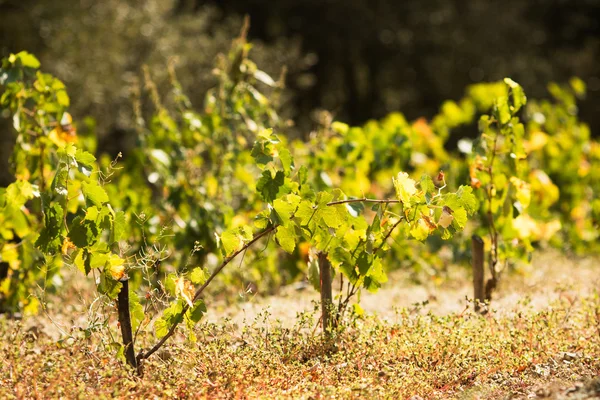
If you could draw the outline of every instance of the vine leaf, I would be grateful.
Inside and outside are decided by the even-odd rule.
[[[276,232],[275,237],[280,245],[286,252],[291,253],[294,251],[296,243],[296,233],[294,225],[287,226],[283,226],[283,225],[278,227]]]
[[[64,212],[62,207],[57,203],[53,203],[46,207],[44,214],[44,227],[41,231],[39,236],[34,245],[39,248],[44,252],[50,254],[54,254],[60,250],[64,239],[62,235],[63,225],[63,220]]]
[[[95,181],[91,181],[89,182],[82,182],[82,191],[87,201],[96,206],[101,207],[105,203],[109,202],[109,198],[105,190]]]
[[[396,178],[393,178],[393,184],[395,188],[397,198],[404,204],[407,205],[409,204],[412,196],[416,194],[417,190],[415,185],[415,181],[409,177],[409,175],[405,172],[399,172]]]
[[[271,203],[277,198],[277,194],[281,186],[283,186],[285,178],[283,171],[277,171],[274,175],[270,170],[265,170],[262,174],[260,179],[257,181],[256,186],[257,191],[266,202]]]

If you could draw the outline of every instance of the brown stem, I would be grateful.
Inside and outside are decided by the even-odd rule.
[[[338,307],[339,311],[338,315],[338,319],[341,319],[348,305],[350,300],[358,291],[357,282],[354,282],[351,287],[349,282],[348,285],[348,289],[346,297],[342,303]],[[395,229],[405,218],[400,218],[392,227],[387,233],[378,247],[374,249],[373,254],[376,255],[381,249],[385,244]]]
[[[246,250],[260,239],[275,230],[280,225],[275,225],[269,228],[268,228],[254,236],[254,238],[230,256],[226,257],[222,262],[215,270],[203,285],[196,291],[191,303],[195,303],[202,293],[211,282],[221,271],[229,263],[238,255]],[[147,358],[159,349],[174,333],[179,323],[175,323],[169,330],[166,335],[157,342],[151,349],[144,353],[142,352],[138,354],[137,359],[138,363],[142,360]],[[185,304],[179,316],[176,320],[183,321],[183,316],[189,308],[189,305]]]
[[[45,148],[43,142],[40,145],[40,190],[42,193],[44,192],[46,187],[44,173],[44,150]]]
[[[346,310],[350,300],[358,291],[357,281],[350,285],[349,281],[347,287],[346,297],[343,302],[339,308],[338,316],[338,320],[341,320]]]
[[[334,326],[334,321],[331,313],[332,311],[333,298],[332,293],[332,267],[327,257],[327,253],[319,252],[318,257],[320,276],[321,308],[322,306],[322,325],[324,336],[331,336],[331,331]]]
[[[363,198],[360,198],[356,199],[350,199],[334,201],[327,203],[327,206],[331,206],[341,204],[360,202],[377,203],[389,204],[390,203],[400,203],[400,200],[394,199],[377,199]]]
[[[129,304],[129,295],[128,278],[125,278],[120,281],[122,285],[121,289],[118,295],[118,317],[125,351],[124,352],[127,363],[139,373],[138,368],[138,360],[136,359],[134,345]]]
[[[339,294],[338,308],[338,312],[337,310],[338,316],[341,315],[342,301],[342,294],[344,281],[343,277],[344,277],[343,273],[340,272],[340,286],[339,290],[340,296]]]
[[[492,212],[493,206],[493,197],[492,193],[494,180],[493,177],[493,166],[497,152],[497,144],[499,133],[495,134],[492,153],[488,169],[488,173],[490,180],[490,184],[488,185],[488,189],[486,193],[488,198],[488,207],[489,207],[487,215],[490,228],[490,239],[491,243],[489,268],[492,276],[492,279],[497,280],[496,271],[496,266],[498,259],[498,234],[495,225],[494,217]],[[492,286],[490,286],[490,297],[491,295],[491,290],[493,290]],[[495,288],[495,282],[493,286]]]
[[[391,235],[394,230],[404,219],[403,217],[396,222],[388,232],[380,244],[373,252],[373,254],[377,254],[380,249],[384,246],[388,239]]]
[[[481,307],[485,300],[484,283],[484,243],[481,237],[477,235],[472,235],[472,259],[473,275],[474,291],[475,311],[480,313]]]

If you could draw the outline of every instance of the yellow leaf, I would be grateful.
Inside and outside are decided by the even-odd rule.
[[[430,230],[428,223],[423,219],[421,218],[413,225],[410,231],[410,234],[416,239],[420,241],[424,240],[429,236]]]
[[[398,199],[403,203],[409,203],[411,198],[417,191],[414,180],[410,178],[408,174],[404,172],[399,172],[397,178],[393,178],[393,182],[396,192]]]
[[[177,295],[182,297],[190,307],[194,307],[193,306],[192,298],[194,297],[194,287],[191,282],[187,281],[182,277],[179,277],[176,282],[176,291]]]
[[[547,240],[548,240],[557,233],[561,230],[562,226],[560,221],[558,220],[553,220],[551,221],[546,223],[541,226],[540,225],[540,229],[539,236],[540,234],[540,239]]]
[[[113,279],[118,280],[122,279],[125,274],[125,263],[123,259],[116,254],[111,254],[108,263],[109,271]]]
[[[538,150],[544,148],[548,141],[548,136],[544,133],[540,131],[536,131],[531,133],[529,140],[524,143],[524,146],[527,153]]]
[[[444,228],[448,228],[452,223],[454,218],[452,214],[452,210],[448,207],[444,205],[442,213],[438,221],[438,224]]]
[[[530,204],[531,200],[531,192],[530,185],[526,182],[519,179],[514,176],[510,178],[510,181],[516,189],[516,199],[522,204],[523,208],[527,208]]]
[[[513,227],[517,232],[517,236],[521,239],[530,239],[538,236],[539,229],[536,223],[530,216],[525,214],[521,214],[513,220]]]
[[[125,273],[125,266],[123,265],[114,265],[116,266],[111,265],[110,268],[110,273],[113,279],[118,280],[122,279]]]
[[[77,247],[72,243],[68,237],[66,237],[62,245],[62,254],[65,255],[67,254],[70,249],[73,249]]]

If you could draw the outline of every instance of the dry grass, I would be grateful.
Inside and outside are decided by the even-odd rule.
[[[49,330],[44,318],[16,321],[0,320],[0,330],[3,338],[0,344],[0,398],[307,398],[409,398],[417,395],[424,399],[469,398],[501,399],[515,397],[529,398],[555,392],[580,380],[595,377],[600,369],[600,299],[595,289],[593,262],[559,263],[554,256],[551,263],[539,264],[520,275],[508,276],[493,311],[484,317],[471,313],[463,296],[470,291],[464,273],[445,286],[425,285],[425,291],[411,293],[412,287],[400,276],[396,276],[394,285],[365,302],[370,312],[378,297],[381,313],[364,317],[352,316],[330,342],[324,341],[315,330],[315,314],[302,298],[313,294],[294,292],[285,297],[256,300],[224,310],[233,318],[200,324],[196,329],[197,343],[187,342],[182,335],[145,364],[143,378],[132,375],[114,356],[109,348],[111,340],[105,330],[86,338],[84,332],[73,327],[59,344],[44,332]],[[408,292],[407,300],[431,300],[430,304],[394,308],[390,304],[400,305],[398,291]],[[138,346],[148,346],[153,340],[148,333],[138,341]],[[310,310],[280,321],[295,309]],[[272,313],[255,311],[268,302]]]

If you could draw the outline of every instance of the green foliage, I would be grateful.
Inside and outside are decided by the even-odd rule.
[[[554,244],[567,247],[578,252],[597,251],[598,227],[600,223],[600,210],[597,199],[600,193],[600,180],[595,172],[600,165],[600,145],[591,136],[589,127],[578,120],[576,99],[585,97],[585,84],[574,77],[568,85],[562,86],[552,83],[548,87],[553,99],[531,102],[527,110],[528,121],[527,125],[528,137],[527,145],[536,168],[535,184],[532,188],[532,197],[537,198],[548,211],[560,216],[562,227],[562,237],[554,237]]]
[[[147,298],[131,295],[130,308],[135,328],[145,329],[152,318],[155,335],[164,340],[138,358],[150,356],[184,321],[191,340],[196,340],[191,329],[207,311],[201,297],[208,284],[229,288],[243,274],[243,282],[257,282],[272,288],[303,270],[316,285],[320,267],[314,255],[325,253],[344,289],[338,297],[338,313],[343,313],[352,298],[363,290],[376,291],[386,282],[389,265],[407,259],[414,264],[435,263],[441,240],[450,240],[467,227],[471,216],[477,214],[473,228],[488,234],[492,276],[496,279],[502,267],[517,258],[528,259],[534,241],[549,239],[560,227],[557,214],[584,201],[586,215],[600,215],[600,204],[583,189],[568,186],[568,173],[559,170],[552,155],[532,146],[536,125],[521,118],[531,112],[522,87],[508,78],[501,84],[473,87],[459,103],[445,103],[430,125],[423,118],[410,123],[399,113],[353,128],[322,114],[320,127],[307,142],[290,145],[284,135],[287,124],[277,114],[275,101],[258,90],[266,85],[274,96],[284,86],[259,69],[247,56],[250,49],[244,29],[227,56],[219,56],[215,72],[219,84],[207,93],[202,112],[197,111],[183,93],[171,64],[170,69],[175,109],[165,106],[149,71],[145,69],[145,85],[153,104],[153,116],[143,119],[141,90],[134,94],[140,146],[122,163],[93,155],[88,141],[79,138],[66,108],[70,104],[63,83],[39,70],[35,58],[23,52],[4,60],[0,72],[4,90],[0,102],[11,114],[18,135],[12,161],[17,181],[0,191],[0,255],[10,268],[0,287],[6,307],[36,307],[24,294],[39,280],[47,279],[52,265],[68,264],[97,279],[98,290],[108,302],[117,298],[123,279],[132,278],[136,288],[145,292]],[[573,80],[571,92],[550,86],[561,107],[539,106],[547,115],[547,129],[573,129],[580,135],[576,157],[560,154],[562,163],[598,162],[598,145],[590,145],[589,134],[575,122],[561,118],[572,111],[574,95],[584,91],[581,83]],[[487,112],[479,120],[480,135],[465,160],[448,153],[443,146],[451,130],[474,119],[479,112]],[[223,269],[239,255],[246,257],[249,267],[241,272]],[[142,302],[164,303],[162,314],[156,319]],[[543,171],[546,167],[568,189],[562,194]],[[572,230],[584,239],[596,222]],[[585,172],[587,187],[596,190],[598,181]],[[557,135],[556,145],[565,147],[569,141]],[[564,201],[558,210],[552,209],[558,200]]]
[[[0,75],[4,91],[0,99],[0,104],[12,113],[14,127],[18,134],[12,158],[13,170],[17,180],[4,191],[0,220],[5,221],[0,246],[3,261],[9,262],[9,270],[2,283],[2,308],[12,312],[24,307],[35,312],[35,297],[25,295],[35,284],[53,290],[51,276],[59,271],[53,264],[73,260],[75,265],[87,274],[97,267],[101,272],[99,289],[111,298],[116,298],[120,283],[116,282],[124,275],[123,261],[110,250],[123,230],[123,217],[118,218],[108,203],[109,198],[98,179],[99,173],[94,155],[76,146],[76,131],[66,110],[70,102],[64,86],[59,80],[38,70],[39,62],[30,54],[23,52],[3,60]],[[105,232],[113,240],[105,240]],[[18,252],[10,251],[14,247],[20,248]]]
[[[287,167],[288,163],[280,161],[277,156],[265,157],[264,152],[256,151],[254,155],[260,167],[271,176],[276,175],[281,176],[276,192],[269,198],[273,212],[269,214],[270,224],[276,227],[275,239],[284,250],[291,253],[299,241],[306,241],[312,249],[328,254],[332,266],[347,279],[348,296],[340,300],[340,311],[343,311],[349,300],[361,287],[374,292],[388,279],[382,264],[380,251],[388,249],[388,240],[395,229],[402,224],[406,226],[414,239],[423,240],[437,232],[444,238],[450,238],[454,233],[463,229],[467,221],[467,214],[472,214],[476,209],[476,200],[469,187],[461,187],[457,193],[442,194],[429,178],[423,178],[423,187],[417,190],[417,182],[411,179],[407,173],[401,172],[391,180],[396,193],[396,199],[385,200],[361,198],[350,199],[339,189],[316,190],[301,181],[301,175]],[[271,149],[270,154],[288,154],[282,151],[285,145],[275,134],[265,132],[257,138],[255,148]],[[369,213],[363,213],[364,207],[351,207],[351,203],[375,203]],[[390,210],[392,204],[397,204],[400,209],[395,213]],[[316,276],[312,262],[310,275]],[[452,221],[444,224],[443,217]],[[232,248],[226,255],[230,255],[236,249]],[[321,159],[325,161],[326,155],[322,153]]]
[[[503,81],[506,86],[506,94],[495,98],[490,115],[483,115],[479,122],[480,135],[475,149],[470,158],[470,179],[481,204],[479,212],[481,227],[489,237],[488,246],[490,253],[490,269],[493,282],[497,282],[501,270],[515,256],[526,259],[532,250],[532,232],[522,225],[528,222],[536,223],[529,212],[531,197],[530,184],[527,180],[530,172],[524,147],[524,127],[519,118],[518,114],[527,101],[522,88],[515,82],[507,78]],[[492,292],[487,292],[488,299]]]

